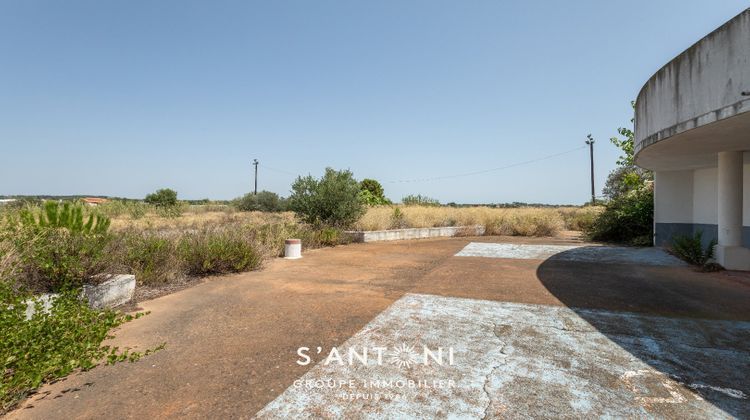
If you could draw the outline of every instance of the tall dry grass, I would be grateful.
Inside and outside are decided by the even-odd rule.
[[[134,218],[126,214],[121,214],[112,218],[111,228],[114,232],[126,229],[149,230],[180,230],[201,229],[207,226],[243,224],[244,225],[258,225],[284,223],[293,223],[295,219],[293,213],[289,212],[278,213],[226,211],[205,211],[191,208],[196,206],[192,207],[178,216],[168,217],[155,212],[150,212],[141,217]]]
[[[385,230],[389,229],[480,225],[485,227],[485,235],[537,236],[552,236],[562,230],[580,230],[602,210],[597,207],[568,207],[551,208],[532,207],[510,208],[470,207],[400,206],[380,206],[370,208],[354,227],[358,230]]]

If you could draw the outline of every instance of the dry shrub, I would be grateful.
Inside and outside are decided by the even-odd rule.
[[[175,217],[165,217],[156,213],[149,213],[142,217],[135,219],[126,215],[121,215],[112,219],[111,229],[116,232],[130,228],[145,230],[180,231],[192,229],[201,229],[208,226],[223,225],[236,223],[258,225],[273,223],[279,223],[294,222],[294,214],[290,212],[272,213],[259,212],[209,211],[198,211],[192,210]]]
[[[565,230],[584,231],[590,227],[594,222],[599,214],[604,210],[604,206],[586,206],[582,207],[562,207],[558,209],[563,219],[565,226]]]

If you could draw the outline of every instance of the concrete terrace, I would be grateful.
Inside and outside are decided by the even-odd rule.
[[[47,386],[9,416],[13,418],[81,418],[218,417],[245,418],[323,417],[372,418],[407,416],[447,417],[610,416],[685,418],[750,416],[750,388],[746,375],[750,361],[750,279],[735,272],[698,273],[660,251],[597,246],[566,238],[476,237],[357,244],[307,252],[301,261],[275,260],[261,271],[210,279],[194,287],[140,304],[152,314],[120,328],[114,344],[141,350],[165,342],[167,348],[136,363],[99,367]],[[324,356],[333,346],[340,349],[384,346],[391,349],[406,346],[454,349],[454,364],[400,366],[396,363],[324,364]],[[388,383],[412,380],[422,387],[362,388],[370,380]],[[346,388],[304,388],[304,384],[332,380],[347,383]],[[304,367],[297,364],[299,347],[310,347],[312,362]]]

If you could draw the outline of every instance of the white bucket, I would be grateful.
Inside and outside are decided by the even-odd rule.
[[[297,259],[302,258],[301,251],[301,239],[285,239],[284,256],[285,259]]]

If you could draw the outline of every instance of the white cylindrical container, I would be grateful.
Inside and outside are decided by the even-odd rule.
[[[301,239],[285,239],[284,258],[287,259],[297,259],[302,258],[301,251]]]

